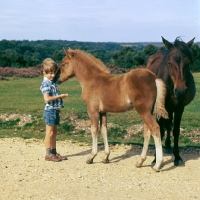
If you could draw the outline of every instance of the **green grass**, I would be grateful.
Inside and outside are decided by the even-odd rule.
[[[0,80],[0,114],[23,114],[32,115],[33,122],[29,123],[22,127],[16,126],[20,119],[4,122],[0,120],[0,138],[7,137],[37,138],[41,139],[44,138],[45,127],[43,119],[43,109],[45,104],[43,98],[40,88],[43,76],[35,78],[11,78],[7,81]],[[91,137],[85,137],[84,135],[85,131],[74,132],[74,127],[70,122],[69,118],[71,113],[77,113],[79,119],[88,119],[87,111],[86,107],[81,98],[81,88],[76,78],[73,78],[58,86],[62,94],[63,93],[68,93],[69,97],[64,100],[65,108],[62,109],[61,114],[62,123],[59,127],[59,131],[58,140],[62,140],[69,139],[74,141],[91,142]],[[200,142],[193,142],[194,137],[199,137],[199,135],[192,134],[199,129],[200,103],[200,73],[196,73],[194,74],[197,90],[195,100],[186,107],[182,118],[181,127],[184,128],[184,134],[181,135],[180,140],[180,146],[200,146]],[[136,124],[143,123],[136,111],[134,110],[128,112],[116,114],[117,113],[108,113],[108,122],[114,123],[116,127],[109,128],[108,133],[109,142],[116,143],[132,143],[143,144],[143,138],[141,133],[135,134],[131,139],[127,140],[123,139],[126,132],[126,128]],[[102,142],[101,136],[99,136],[99,141]],[[153,140],[151,140],[151,144],[153,144]]]
[[[43,78],[41,76],[36,78],[20,78],[14,79],[12,78],[8,81],[0,81],[0,113],[21,113],[37,115],[42,113],[45,104],[43,98],[42,94],[40,90],[40,86]],[[62,93],[68,93],[69,97],[65,101],[65,106],[64,111],[69,112],[86,112],[86,108],[81,100],[80,93],[81,93],[81,89],[76,79],[71,79],[71,80],[62,84],[58,86]]]

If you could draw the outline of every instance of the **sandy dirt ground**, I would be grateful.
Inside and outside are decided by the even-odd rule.
[[[60,154],[64,155],[68,155],[68,160],[57,163],[46,161],[44,159],[45,148],[42,140],[24,140],[16,138],[10,139],[0,139],[0,200],[20,199],[47,200],[53,199],[60,200],[117,200],[172,200],[178,199],[185,200],[200,199],[200,149],[181,149],[181,155],[185,162],[185,165],[181,167],[173,167],[173,156],[164,154],[164,162],[161,171],[156,173],[151,168],[151,163],[153,159],[154,149],[149,149],[147,159],[142,168],[136,168],[135,164],[141,153],[141,147],[135,146],[116,145],[111,147],[110,164],[104,164],[100,162],[103,155],[102,147],[99,147],[99,152],[92,165],[86,164],[86,160],[91,150],[91,146],[86,144],[75,144],[68,141],[57,142],[57,148]]]

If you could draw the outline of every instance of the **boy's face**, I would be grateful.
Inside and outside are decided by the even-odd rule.
[[[50,81],[54,81],[53,80],[55,76],[55,72],[51,71],[47,73],[43,71],[43,72],[44,77],[48,78]]]

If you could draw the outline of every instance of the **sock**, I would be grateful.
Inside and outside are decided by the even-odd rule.
[[[56,148],[52,149],[51,150],[52,155],[53,154],[57,154]]]
[[[51,150],[50,148],[46,148],[46,156],[51,156],[52,155]]]

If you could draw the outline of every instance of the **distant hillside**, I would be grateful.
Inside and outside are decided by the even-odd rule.
[[[60,63],[62,59],[65,55],[63,48],[68,49],[68,48],[77,49],[83,50],[93,55],[101,60],[110,68],[122,68],[126,70],[135,68],[140,65],[145,65],[146,61],[150,55],[154,54],[161,49],[165,48],[163,42],[142,42],[126,43],[104,42],[84,42],[78,41],[56,40],[39,40],[35,41],[23,40],[19,41],[13,40],[2,40],[0,43],[0,67],[25,68],[34,67],[42,63],[45,58],[50,57],[58,63]],[[196,63],[196,67],[191,70],[198,71],[200,67],[200,63],[199,59],[200,55],[200,42],[193,44],[192,50],[194,54]]]

